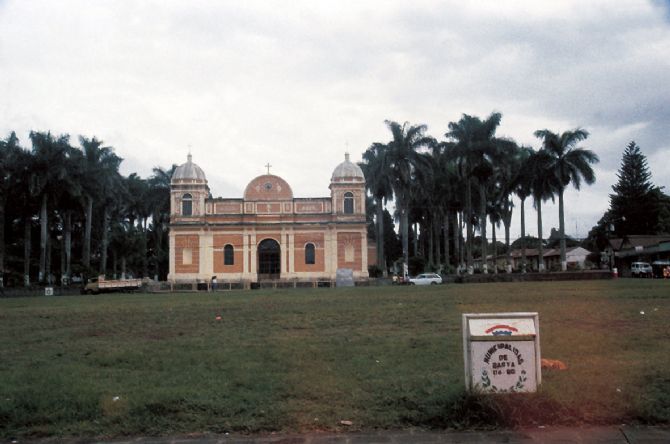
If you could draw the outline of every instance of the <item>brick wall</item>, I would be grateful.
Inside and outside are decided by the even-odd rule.
[[[175,235],[175,269],[176,273],[199,273],[199,260],[200,256],[199,239],[199,235]],[[188,264],[183,263],[185,249],[190,249],[192,262]]]
[[[307,233],[295,234],[294,239],[294,266],[296,272],[321,272],[325,271],[325,255],[324,251],[325,247],[324,236],[323,232],[315,232],[313,233]],[[308,243],[313,243],[315,247],[315,264],[305,264],[305,245]]]
[[[219,273],[239,273],[243,272],[243,260],[244,256],[243,247],[243,234],[222,234],[222,235],[213,235],[213,246],[214,250],[213,255],[213,270],[214,274]],[[224,265],[224,249],[225,245],[232,245],[234,250],[234,265]]]

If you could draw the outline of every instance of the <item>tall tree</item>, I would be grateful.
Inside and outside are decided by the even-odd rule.
[[[402,125],[396,122],[387,120],[385,122],[392,134],[392,140],[387,144],[388,150],[388,160],[392,177],[392,185],[394,192],[394,196],[400,217],[400,229],[402,241],[404,266],[408,265],[409,251],[409,216],[411,197],[411,190],[413,186],[418,186],[414,182],[418,170],[429,170],[425,157],[421,156],[419,152],[422,148],[428,148],[435,144],[434,139],[425,135],[427,129],[426,125],[410,125],[407,121]]]
[[[155,275],[158,275],[160,279],[167,277],[169,262],[169,255],[166,247],[167,241],[167,231],[169,223],[170,209],[170,188],[171,178],[177,166],[173,164],[170,169],[166,170],[159,167],[153,168],[152,176],[148,179],[149,193],[149,201],[152,223],[152,240],[154,254],[153,258]]]
[[[466,179],[465,186],[466,219],[468,241],[467,261],[468,271],[472,272],[472,241],[474,236],[472,226],[473,215],[472,204],[472,178],[475,178],[479,187],[480,207],[479,211],[482,255],[484,267],[486,273],[486,188],[487,182],[493,173],[493,166],[499,151],[499,145],[495,133],[501,121],[502,114],[494,112],[487,118],[483,120],[477,117],[464,114],[458,122],[449,122],[449,131],[444,135],[449,139],[453,139],[456,143],[450,151],[452,158],[462,160],[463,175]]]
[[[642,153],[639,146],[632,140],[624,151],[620,168],[617,174],[618,180],[616,184],[612,186],[614,193],[610,195],[610,202],[609,217],[614,229],[614,233],[619,236],[627,234],[656,234],[663,230],[658,227],[659,214],[661,210],[657,204],[658,200],[654,193],[655,187],[651,180],[651,173],[648,167],[646,158]]]
[[[82,261],[85,268],[90,267],[91,245],[91,236],[94,204],[97,200],[101,205],[103,220],[101,237],[103,242],[102,262],[104,267],[106,248],[105,241],[107,233],[110,199],[112,201],[120,185],[120,180],[118,169],[122,160],[114,153],[113,148],[104,146],[102,141],[95,138],[89,139],[82,136],[79,139],[83,155],[82,162],[85,230],[82,245]]]
[[[19,165],[19,157],[22,151],[19,145],[19,140],[13,131],[6,140],[0,140],[0,288],[4,287],[5,259],[5,253],[6,249],[5,240],[5,223],[6,217],[5,210],[7,202],[7,197],[17,180]]]
[[[551,174],[555,175],[559,206],[560,259],[562,271],[567,271],[565,233],[564,200],[564,189],[571,183],[578,191],[582,180],[589,185],[595,183],[595,175],[591,165],[599,161],[598,156],[591,151],[577,146],[577,144],[588,137],[588,132],[580,128],[570,131],[566,131],[559,135],[546,129],[537,131],[533,134],[543,141],[543,148],[551,158],[549,169]]]
[[[534,152],[532,148],[528,147],[521,147],[517,152],[514,162],[516,164],[517,172],[511,188],[520,200],[520,239],[524,239],[526,235],[525,232],[525,199],[532,195],[532,176],[533,170],[531,167],[531,158]],[[524,242],[521,247],[522,251],[521,272],[525,274],[527,261],[526,254],[526,243]]]
[[[375,218],[377,254],[377,263],[385,275],[387,271],[387,265],[384,252],[384,215],[383,217],[384,206],[393,195],[393,190],[391,181],[390,166],[388,162],[387,149],[386,144],[374,143],[363,153],[363,161],[360,165],[364,173],[366,181],[366,187],[375,200],[376,215]]]
[[[68,175],[67,160],[72,149],[69,144],[69,135],[63,135],[54,138],[51,133],[31,132],[30,136],[34,158],[33,178],[40,201],[40,257],[38,281],[43,282],[48,281],[47,259],[48,237],[48,215],[49,201],[55,206],[58,194],[72,185],[71,179]]]
[[[531,191],[537,213],[538,247],[538,270],[541,272],[545,270],[543,258],[544,248],[542,220],[542,202],[550,199],[554,200],[554,194],[557,188],[557,182],[556,177],[551,174],[552,159],[551,155],[544,150],[539,150],[531,155],[529,159],[528,166],[531,176],[530,183]]]

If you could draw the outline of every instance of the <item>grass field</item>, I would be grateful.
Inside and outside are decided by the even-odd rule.
[[[195,432],[240,432],[399,428],[456,428],[568,423],[670,422],[670,281],[621,279],[609,281],[451,285],[432,287],[396,287],[228,292],[215,294],[121,295],[0,299],[0,437],[156,435]],[[563,360],[569,367],[568,371],[543,371],[543,387],[537,395],[479,396],[464,394],[460,316],[464,312],[539,311],[543,357]],[[352,426],[341,426],[340,420],[352,421]]]

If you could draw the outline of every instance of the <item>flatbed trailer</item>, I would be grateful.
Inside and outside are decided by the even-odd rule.
[[[96,294],[108,292],[131,292],[136,291],[142,287],[142,279],[125,279],[111,280],[105,279],[102,275],[97,278],[92,278],[82,289],[82,294]]]

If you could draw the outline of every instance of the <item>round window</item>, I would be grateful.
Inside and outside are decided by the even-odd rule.
[[[268,182],[264,184],[264,188],[269,191],[270,190],[272,189],[272,184],[269,182]]]

